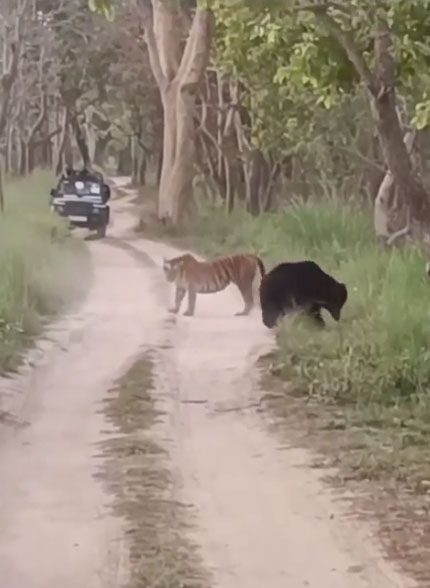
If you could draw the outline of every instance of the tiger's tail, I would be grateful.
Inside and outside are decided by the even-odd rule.
[[[259,292],[261,281],[265,275],[266,271],[265,272],[265,267],[262,261],[259,257],[256,257],[257,265],[256,264],[255,272],[252,283],[252,291],[253,301],[254,305],[260,304],[260,297]]]

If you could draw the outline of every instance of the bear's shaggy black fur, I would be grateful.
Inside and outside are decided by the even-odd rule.
[[[320,326],[325,326],[321,313],[322,308],[327,309],[337,322],[340,318],[341,310],[347,299],[348,295],[346,285],[339,282],[325,272],[314,261],[301,261],[282,263],[273,268],[262,280],[260,287],[260,298],[263,322],[266,327],[273,328],[281,316],[297,310],[302,310]]]

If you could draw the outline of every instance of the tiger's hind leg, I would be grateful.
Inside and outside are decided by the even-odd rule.
[[[237,285],[240,291],[244,301],[245,306],[243,310],[239,312],[235,313],[235,316],[248,316],[251,311],[254,305],[253,294],[252,287],[246,287]]]
[[[186,291],[186,289],[178,286],[176,287],[175,298],[175,305],[174,307],[169,309],[169,312],[176,314],[179,312],[181,304],[185,295]]]
[[[193,316],[194,314],[196,302],[197,294],[194,290],[189,289],[188,292],[188,307],[186,311],[184,312],[184,316]]]

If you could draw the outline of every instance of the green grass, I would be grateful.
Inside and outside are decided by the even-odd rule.
[[[344,418],[355,426],[364,426],[368,434],[379,439],[381,426],[394,444],[399,434],[404,441],[404,427],[409,425],[415,430],[408,439],[410,443],[429,434],[430,402],[430,350],[429,346],[430,284],[424,274],[424,256],[416,247],[386,250],[377,245],[374,237],[370,212],[331,202],[312,203],[276,214],[268,214],[255,218],[238,209],[230,218],[221,209],[209,210],[204,208],[192,228],[196,247],[209,255],[248,250],[260,253],[269,269],[276,263],[287,260],[312,259],[348,286],[349,297],[340,322],[336,323],[327,315],[327,330],[315,331],[306,321],[295,318],[285,319],[277,331],[279,347],[275,360],[277,374],[306,396],[318,402],[344,408]]]
[[[426,402],[430,385],[429,314],[430,285],[424,276],[424,259],[421,252],[416,248],[384,250],[377,245],[373,236],[370,216],[367,212],[329,203],[312,204],[274,215],[266,215],[255,218],[238,211],[230,218],[219,210],[208,212],[200,217],[194,228],[198,245],[209,254],[217,254],[229,251],[255,251],[263,257],[268,269],[276,263],[287,260],[312,259],[348,286],[349,298],[343,312],[343,318],[338,324],[328,318],[328,328],[322,332],[314,332],[307,323],[295,319],[286,319],[278,334],[281,352],[289,377],[298,378],[312,385],[313,392],[324,396],[331,396],[346,403],[367,403],[373,400],[389,406],[403,402]]]
[[[263,406],[273,417],[270,422],[280,436],[312,450],[316,467],[328,467],[327,474],[333,485],[354,495],[358,512],[378,522],[380,536],[388,554],[401,561],[403,569],[424,586],[430,585],[429,567],[424,565],[430,554],[430,538],[428,526],[428,507],[430,480],[428,449],[430,442],[430,282],[424,274],[426,258],[417,246],[386,250],[377,244],[373,232],[371,212],[328,201],[322,201],[255,218],[238,209],[229,218],[222,209],[209,210],[204,205],[189,231],[186,244],[210,256],[238,251],[252,251],[261,255],[269,269],[278,262],[311,258],[348,286],[349,296],[338,324],[327,315],[327,329],[317,330],[302,317],[286,318],[276,330],[278,349],[259,362],[262,368]]]
[[[89,277],[89,265],[83,244],[67,236],[67,229],[63,222],[49,211],[49,192],[54,180],[53,176],[47,172],[37,171],[31,177],[5,182],[5,212],[0,218],[0,373],[17,367],[22,350],[31,338],[39,333],[45,319],[59,313],[71,302],[77,299],[83,292],[89,281],[84,277]]]

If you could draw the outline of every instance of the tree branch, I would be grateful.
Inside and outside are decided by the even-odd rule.
[[[148,1],[143,3],[138,0],[135,0],[135,6],[143,25],[145,36],[145,41],[147,46],[150,65],[157,84],[160,89],[164,88],[167,82],[167,80],[163,72],[157,47],[157,43],[155,35],[154,24],[154,8],[150,5]]]
[[[195,92],[198,85],[208,63],[212,36],[214,29],[214,17],[212,11],[205,9],[197,9],[193,21],[179,69],[176,77],[182,90]]]
[[[376,36],[374,46],[377,68],[376,72],[380,82],[380,87],[378,91],[377,98],[379,100],[383,99],[388,93],[394,89],[395,81],[395,72],[396,68],[394,58],[392,54],[392,41],[388,23],[383,19],[378,19]],[[399,122],[402,120],[399,116]],[[399,115],[399,110],[397,112]]]
[[[322,5],[308,5],[300,7],[299,10],[313,12],[316,18],[337,41],[346,53],[348,58],[352,64],[369,91],[375,96],[378,91],[378,86],[375,79],[362,54],[350,34],[342,30],[333,17],[326,12],[333,4],[329,3]]]
[[[37,147],[49,141],[56,136],[61,133],[62,129],[62,127],[58,127],[54,130],[53,130],[48,134],[44,136],[36,141],[33,141],[33,147]]]

